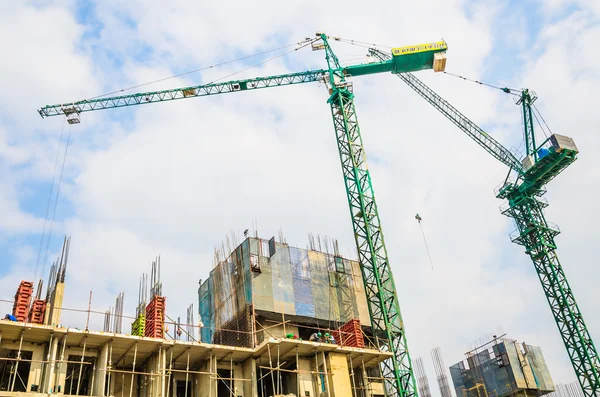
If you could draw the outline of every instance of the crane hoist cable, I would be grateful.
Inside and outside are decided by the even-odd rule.
[[[522,91],[523,90],[511,89],[513,88],[503,87],[484,82],[477,80],[472,79],[459,75],[444,71],[443,73],[451,76],[459,78],[463,80],[473,82],[482,85],[497,89],[509,94],[514,95],[519,95]]]
[[[533,112],[533,114],[540,127],[544,133],[547,139],[550,135],[554,135],[553,134],[550,128],[539,110],[535,105],[536,104],[532,104]],[[543,120],[542,121],[541,123],[539,119]],[[547,128],[548,132],[545,132]]]
[[[382,104],[380,107],[386,109],[387,113],[391,117],[392,113],[389,104],[388,96],[387,91],[384,85],[379,81],[379,87],[383,95],[377,96]],[[421,222],[422,219],[418,213],[414,217],[418,220],[422,235],[425,245],[432,271],[434,268],[428,245]],[[409,201],[413,206],[416,201],[413,196],[411,192],[411,188],[408,184],[404,184]]]
[[[45,265],[47,262],[49,247],[52,236],[53,229],[58,201],[59,201],[62,182],[67,155],[71,140],[72,125],[70,125],[67,137],[61,168],[56,190],[56,194],[54,204],[50,225],[48,237],[46,241],[46,245],[44,257],[44,261],[42,263],[42,275],[45,270]]]
[[[367,46],[367,48],[379,47],[382,48],[390,49],[395,48],[392,46],[382,45],[361,41],[336,37],[335,40],[340,41],[348,44],[355,45],[363,47]]]
[[[86,100],[91,100],[101,98],[103,97],[120,93],[134,89],[165,81],[195,73],[215,68],[229,64],[241,61],[274,52],[298,45],[301,46],[278,56],[252,66],[254,67],[279,57],[298,50],[313,42],[315,39],[307,39],[296,43],[289,44],[272,49],[234,59],[199,68],[159,79],[124,88],[89,98]],[[224,77],[220,79],[226,78]]]
[[[434,268],[428,245],[421,222],[422,220],[421,216],[417,213],[415,216],[415,218],[418,222],[421,230],[423,239],[425,244],[426,249],[429,259],[432,270],[434,270]]]
[[[539,111],[535,105],[534,103],[533,106],[534,109],[538,114],[542,120],[544,124],[552,136],[552,134],[553,134],[550,128],[546,122],[540,111]]]
[[[502,87],[492,84],[472,79],[459,75],[444,71],[443,73],[451,76],[459,78],[463,80],[472,82],[493,88],[498,89],[504,92],[518,97],[524,91],[506,87]],[[540,127],[546,138],[553,134],[538,108],[532,103],[533,112],[532,113],[535,119]]]
[[[233,76],[243,72],[249,70],[266,63],[294,52],[306,47],[307,46],[312,43],[312,40],[303,44],[298,47],[286,52],[270,58],[240,70],[214,80],[206,84],[213,84],[225,79]]]
[[[53,172],[52,177],[45,213],[38,251],[36,259],[36,263],[34,273],[34,280],[37,279],[41,256],[45,238],[46,236],[46,230],[47,224],[49,220],[49,212],[52,201],[53,193],[56,180],[56,173],[58,166],[66,122],[66,119],[64,119],[60,134],[58,147],[57,149]],[[42,269],[41,277],[43,277],[44,270]]]

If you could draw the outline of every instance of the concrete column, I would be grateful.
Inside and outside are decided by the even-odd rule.
[[[42,373],[42,364],[41,362],[44,358],[44,350],[42,346],[37,346],[32,349],[32,360],[30,368],[30,373],[26,391],[27,390],[31,390],[31,386],[34,384],[38,385],[38,391],[41,387]]]
[[[53,341],[52,345],[49,349],[48,357],[47,359],[48,363],[46,368],[45,391],[49,393],[54,386],[56,362],[56,358],[58,351],[58,344],[59,340],[56,336]],[[64,339],[66,336],[62,338]]]
[[[64,283],[58,282],[55,287],[54,294],[52,309],[51,315],[50,324],[56,326],[60,324],[60,320],[62,311],[63,300],[64,294]]]
[[[99,355],[96,366],[96,372],[94,375],[94,383],[93,387],[94,391],[94,395],[99,396],[104,396],[106,384],[107,370],[106,372],[107,367],[109,351],[109,343],[106,343],[102,348]]]
[[[243,397],[258,397],[258,387],[256,379],[256,360],[252,357],[244,361],[242,365],[242,377],[246,379],[252,379],[251,383],[246,381],[241,382],[241,387],[243,391]],[[235,376],[236,378],[239,376]]]

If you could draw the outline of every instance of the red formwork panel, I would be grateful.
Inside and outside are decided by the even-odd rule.
[[[146,316],[145,320],[144,337],[164,338],[164,322],[166,301],[165,297],[154,296],[146,307]]]
[[[337,343],[342,346],[347,346],[351,347],[364,348],[364,338],[361,327],[359,319],[352,319],[347,323],[342,326],[333,332]]]
[[[36,299],[33,303],[31,309],[29,313],[29,321],[34,324],[43,324],[45,313],[46,305],[46,301],[41,299]]]
[[[33,291],[33,283],[23,280],[20,284],[15,295],[15,298],[13,306],[13,316],[16,316],[17,321],[24,322],[28,319],[29,311],[29,307],[31,302],[31,298]]]

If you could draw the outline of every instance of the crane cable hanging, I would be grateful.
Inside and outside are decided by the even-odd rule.
[[[52,202],[52,198],[56,179],[56,175],[63,139],[65,126],[66,124],[66,119],[64,119],[60,134],[58,147],[55,160],[50,189],[48,196],[42,230],[38,251],[36,258],[36,263],[34,273],[34,280],[37,279],[41,256],[42,254],[42,247],[43,247],[46,235],[46,230],[47,224],[49,220],[49,214],[50,206]],[[43,277],[44,270],[42,269],[41,277]]]
[[[50,221],[50,225],[48,237],[46,241],[46,245],[44,257],[44,261],[42,263],[42,275],[45,270],[45,266],[47,262],[50,242],[52,237],[53,229],[58,201],[59,201],[64,171],[67,155],[71,140],[72,125],[70,124],[65,147],[60,173],[56,189],[56,193],[55,197],[53,210],[52,217]],[[60,152],[60,146],[59,149]]]
[[[391,117],[392,112],[390,106],[389,107],[388,93],[384,85],[379,81],[379,88],[384,95],[377,96],[380,103],[380,108],[384,108],[388,113]],[[428,256],[432,271],[434,268],[428,245],[424,233],[421,223],[422,217],[417,213],[415,217],[419,222],[423,238]],[[416,201],[412,195],[410,186],[406,184],[404,185],[407,187],[406,192],[410,203],[415,203]]]
[[[518,95],[523,91],[507,87],[503,87],[484,82],[477,80],[472,79],[459,75],[444,71],[443,73],[466,81],[477,83],[477,84],[500,90],[506,93],[513,95]]]
[[[506,93],[510,94],[514,96],[519,96],[524,91],[511,88],[498,86],[488,83],[472,79],[459,75],[444,71],[443,73],[451,76],[459,78],[463,80],[472,82],[489,87],[500,90]],[[536,104],[531,103],[533,111],[532,113],[535,119],[540,127],[546,138],[552,135],[550,128],[539,110],[535,105]],[[547,133],[546,128],[548,131]]]
[[[422,221],[422,219],[418,213],[415,216],[415,218],[418,222],[421,230],[423,239],[425,244],[426,249],[429,259],[432,270],[434,270],[434,268],[428,245],[424,232],[421,221]]]
[[[317,39],[311,38],[313,39],[306,39],[296,43],[289,44],[272,49],[234,59],[188,71],[167,77],[139,84],[99,95],[84,100],[92,100],[120,93],[134,89],[157,83],[176,78],[210,69],[252,58],[262,55],[274,52],[294,46],[298,45],[300,46],[290,51],[257,64],[251,67],[255,67],[274,59],[288,54],[303,48]],[[82,102],[81,100],[76,102]],[[229,77],[227,76],[222,78]]]
[[[306,41],[299,43],[299,47],[293,49],[284,53],[275,56],[240,70],[227,75],[223,76],[208,83],[206,85],[212,84],[233,76],[261,65],[299,50],[313,43],[317,39],[311,39],[310,41]]]

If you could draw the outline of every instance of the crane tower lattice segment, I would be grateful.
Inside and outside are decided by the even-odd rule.
[[[548,204],[543,200],[531,194],[521,193],[516,188],[508,195],[509,205],[502,213],[514,219],[517,226],[517,232],[512,236],[512,241],[520,245],[524,246],[534,265],[561,336],[578,379],[586,396],[600,396],[600,360],[598,354],[560,262],[556,252],[555,236],[559,234],[558,228],[546,222],[543,210]]]
[[[380,348],[393,353],[392,357],[382,363],[381,368],[388,397],[408,397],[417,396],[415,379],[413,374],[404,327],[395,286],[386,248],[378,211],[354,105],[354,97],[349,84],[342,75],[333,75],[332,67],[337,61],[328,48],[327,39],[323,35],[330,71],[331,95],[329,99],[336,137],[359,258],[373,328],[381,343]]]

